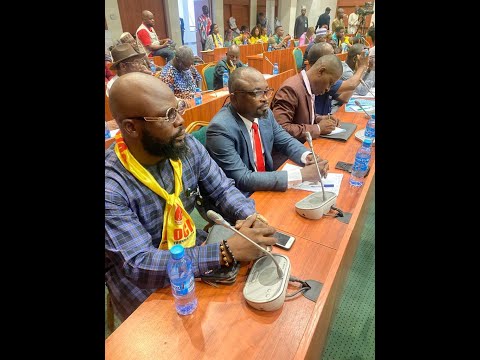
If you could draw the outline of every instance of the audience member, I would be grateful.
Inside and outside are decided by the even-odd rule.
[[[229,89],[231,97],[231,102],[225,106],[216,114],[208,125],[206,137],[206,147],[211,156],[224,171],[226,175],[234,180],[237,188],[248,194],[258,190],[284,191],[288,188],[303,181],[319,181],[318,172],[311,152],[279,126],[269,108],[269,97],[273,94],[273,89],[269,88],[264,76],[255,68],[243,67],[234,71],[229,80]],[[275,148],[303,168],[290,171],[275,171],[273,164],[271,152]],[[329,162],[318,157],[318,164],[323,176],[326,177]]]
[[[159,77],[163,82],[169,86],[177,98],[184,99],[189,99],[193,98],[197,86],[201,89],[202,77],[194,66],[194,57],[192,49],[185,45],[179,47],[173,59],[165,65]]]
[[[110,89],[115,81],[121,76],[131,72],[143,72],[147,74],[151,75],[152,73],[149,68],[145,66],[144,60],[145,54],[136,52],[134,48],[128,43],[124,43],[116,46],[111,50],[111,54],[113,62],[110,68],[116,71],[116,75],[109,80],[106,87],[106,95],[109,96]]]
[[[272,29],[268,19],[266,17],[264,13],[263,12],[259,12],[257,16],[257,24],[260,24],[261,27],[267,29],[267,36],[270,37],[272,33]]]
[[[249,34],[247,26],[243,25],[240,29],[240,35],[236,37],[233,39],[233,43],[239,45],[248,44],[249,42],[250,34]]]
[[[142,52],[138,46],[136,39],[132,36],[132,34],[128,32],[123,32],[119,39],[120,43],[127,43],[131,45],[138,53]],[[151,69],[151,65],[153,62],[153,60],[148,58],[148,57],[145,53],[144,60],[145,64],[144,64],[146,68]],[[155,65],[155,71],[161,71],[162,67],[160,66]]]
[[[326,116],[318,115],[314,110],[314,101],[316,96],[321,95],[329,91],[330,87],[339,79],[342,73],[342,67],[341,62],[336,55],[327,55],[322,57],[312,65],[308,71],[303,70],[299,73],[285,80],[277,91],[271,105],[276,121],[290,134],[301,142],[305,142],[306,138],[306,131],[310,132],[312,138],[317,138],[322,134],[329,134],[338,124],[338,120]],[[274,156],[275,163],[279,165],[286,160],[275,151]]]
[[[123,321],[155,290],[169,285],[166,265],[170,255],[168,250],[175,242],[185,246],[185,252],[192,260],[194,274],[196,278],[212,270],[231,267],[234,261],[249,261],[265,256],[263,252],[240,236],[236,234],[227,239],[229,252],[222,254],[219,243],[201,245],[206,237],[206,232],[196,228],[190,216],[195,206],[197,190],[216,207],[224,217],[237,220],[236,228],[263,248],[275,244],[274,229],[258,220],[253,200],[245,198],[211,158],[203,145],[185,131],[177,100],[167,85],[151,76],[133,72],[122,77],[111,88],[110,107],[120,129],[115,138],[115,144],[105,151],[105,281],[108,288],[116,315]]]
[[[181,35],[182,45],[184,45],[184,35],[185,29],[184,22],[183,18],[180,17],[179,19],[180,21],[180,25]]]
[[[306,69],[306,63],[305,63],[308,59],[308,54],[310,50],[313,45],[322,42],[326,42],[326,35],[327,31],[326,28],[321,28],[316,31],[316,35],[313,42],[310,42],[305,50],[303,60],[302,69]]]
[[[268,43],[268,41],[267,28],[263,27],[260,27],[261,29],[261,38],[263,43]],[[257,27],[259,27],[259,26],[258,24]]]
[[[254,26],[251,31],[251,35],[249,39],[249,42],[250,44],[263,43],[263,41],[261,37],[261,31],[259,27],[258,26]],[[267,40],[268,42],[268,39]]]
[[[347,59],[342,63],[343,67],[343,73],[341,77],[342,80],[348,80],[354,76],[354,71],[357,71],[363,54],[364,58],[365,46],[359,43],[352,46],[348,51]],[[362,77],[363,83],[361,81],[354,90],[354,94],[364,96],[368,94],[368,89],[374,87],[375,87],[375,71],[371,69],[373,66],[373,62],[369,60],[369,65],[367,69]]]
[[[211,31],[206,40],[205,49],[203,50],[212,50],[215,48],[224,47],[223,40],[220,34],[219,33],[219,28],[217,24],[213,23],[211,27]]]
[[[333,21],[331,27],[331,29],[335,32],[338,27],[342,27],[345,28],[345,24],[343,19],[344,17],[344,9],[342,8],[338,8],[337,10],[336,17]]]
[[[283,36],[284,34],[284,30],[282,26],[277,26],[275,29],[275,34],[270,38],[273,38],[274,42],[273,47],[275,49],[279,49],[286,48],[291,37],[290,35]]]
[[[375,28],[374,26],[370,27],[366,34],[371,37],[373,44],[371,44],[372,46],[369,50],[369,60],[372,64],[372,68],[371,68],[374,72],[375,68]]]
[[[228,29],[226,32],[225,36],[224,47],[230,47],[233,43],[234,32],[232,30]]]
[[[357,30],[359,23],[359,14],[358,16],[359,6],[357,5],[355,5],[355,9],[348,17],[348,34],[353,34],[354,36],[357,32]]]
[[[328,31],[330,28],[330,15],[329,15],[331,10],[330,7],[326,7],[325,12],[319,16],[315,29],[316,32],[317,28],[321,27],[325,24]]]
[[[306,32],[303,33],[300,37],[298,46],[304,45],[307,45],[314,41],[315,36],[314,27],[309,27]]]
[[[308,18],[306,15],[306,6],[302,4],[301,9],[301,15],[298,16],[295,21],[294,28],[294,39],[299,39],[303,33],[304,34],[307,31],[308,27]],[[314,31],[314,29],[313,28],[312,35]]]
[[[334,52],[337,53],[343,53],[347,52],[351,45],[349,39],[349,37],[345,35],[345,31],[344,27],[339,27],[335,28],[335,32],[332,36],[330,42],[334,48]]]
[[[347,102],[360,82],[361,76],[366,69],[368,60],[364,57],[360,59],[356,73],[349,79],[345,81],[340,79],[336,81],[330,89],[322,95],[315,96],[315,113],[322,115],[333,114],[343,103]],[[326,55],[335,54],[332,45],[325,42],[313,46],[309,53],[308,58],[311,67],[320,58]],[[342,74],[343,72],[343,65],[342,67]]]
[[[200,15],[197,19],[197,28],[199,33],[202,46],[202,50],[205,50],[206,40],[207,36],[210,32],[211,24],[212,26],[212,21],[209,16],[209,9],[207,5],[203,5],[202,8],[202,15]]]
[[[238,28],[236,24],[236,20],[232,15],[228,20],[228,29],[233,30],[231,31],[237,35],[241,34],[240,33],[240,30]]]
[[[154,15],[149,10],[143,10],[142,13],[142,23],[136,31],[136,39],[140,52],[146,53],[148,57],[159,56],[164,57],[167,62],[173,59],[174,53],[169,47],[171,40],[168,38],[163,39],[159,39],[153,27],[155,24]]]
[[[230,76],[233,71],[237,68],[243,67],[244,65],[239,59],[240,54],[240,50],[238,45],[234,44],[227,49],[226,56],[219,60],[215,67],[214,74],[214,80],[213,82],[214,86],[214,90],[217,90],[223,88],[223,75],[226,70]]]

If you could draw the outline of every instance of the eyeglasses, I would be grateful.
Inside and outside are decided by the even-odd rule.
[[[137,117],[144,119],[144,120],[149,122],[158,121],[165,121],[170,123],[174,123],[176,121],[177,117],[178,114],[183,115],[185,112],[187,107],[187,103],[183,100],[179,100],[177,103],[177,107],[175,108],[172,107],[167,109],[165,117]]]
[[[255,97],[255,98],[259,98],[263,95],[269,98],[272,96],[274,89],[270,88],[268,88],[264,90],[243,91],[239,90],[232,92],[235,93],[247,93]]]

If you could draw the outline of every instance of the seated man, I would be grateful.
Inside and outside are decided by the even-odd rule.
[[[200,74],[194,66],[194,57],[192,49],[189,47],[184,45],[179,47],[173,59],[164,66],[160,75],[159,78],[171,88],[177,98],[186,99],[192,99],[194,96],[196,88],[201,88],[202,78]]]
[[[348,101],[353,92],[360,82],[363,72],[366,71],[367,63],[367,59],[362,57],[359,61],[359,65],[354,75],[349,79],[344,81],[342,80],[337,80],[329,90],[323,94],[315,97],[315,112],[320,115],[327,115],[335,112],[339,106]],[[333,54],[334,52],[332,45],[328,43],[321,43],[314,45],[309,53],[308,58],[310,64],[314,64],[320,58],[325,55]],[[336,104],[332,104],[334,100]]]
[[[365,55],[365,45],[358,43],[351,46],[348,52],[347,59],[342,63],[343,69],[343,73],[341,77],[342,80],[348,80],[354,76],[354,71],[357,71],[360,65],[360,61]],[[375,87],[375,72],[372,68],[374,63],[369,59],[369,65],[362,78],[363,82],[361,81],[354,90],[354,94],[364,96],[369,94],[369,88]]]
[[[116,80],[121,76],[128,73],[133,72],[143,72],[147,74],[152,74],[151,70],[145,66],[144,58],[145,54],[136,52],[132,46],[128,43],[124,43],[116,46],[111,50],[111,54],[113,62],[109,69],[116,70],[116,75],[108,81],[106,88],[106,95],[109,96],[109,92],[111,87]]]
[[[206,147],[211,156],[224,171],[227,176],[235,180],[236,187],[246,194],[259,190],[284,191],[288,188],[305,181],[319,181],[319,175],[311,152],[279,126],[269,108],[269,98],[273,91],[268,85],[262,74],[254,68],[248,67],[241,67],[234,71],[229,79],[230,103],[223,107],[213,118],[208,126],[206,136]],[[305,167],[289,171],[274,171],[271,153],[274,148],[298,164]],[[323,176],[327,175],[328,165],[327,160],[322,160],[317,155],[318,164]]]
[[[282,49],[287,47],[288,46],[288,42],[291,38],[291,36],[289,35],[283,36],[284,34],[284,30],[282,26],[276,26],[274,35],[270,38],[273,38],[274,42],[273,47],[275,49]]]
[[[143,10],[142,13],[142,24],[137,28],[136,33],[136,39],[140,52],[146,53],[148,57],[159,56],[164,57],[167,62],[171,60],[174,55],[174,51],[170,49],[170,45],[172,42],[170,38],[163,39],[159,39],[153,27],[155,24],[154,15],[149,10]]]
[[[305,50],[303,60],[302,69],[306,69],[306,66],[305,61],[308,60],[308,54],[313,45],[314,45],[321,42],[326,42],[326,29],[322,27],[317,32],[313,42],[310,43]]]
[[[313,106],[315,97],[323,94],[329,91],[330,87],[339,79],[342,73],[341,61],[333,54],[322,57],[311,66],[308,71],[303,70],[296,75],[291,77],[284,81],[276,93],[271,105],[276,121],[291,135],[300,141],[305,143],[307,131],[311,133],[312,138],[317,138],[322,134],[328,134],[338,125],[338,121],[327,115],[320,115],[315,112]],[[278,166],[287,159],[277,152],[273,154],[275,165]],[[310,52],[314,52],[314,46]]]
[[[202,144],[185,132],[177,101],[169,87],[154,77],[139,73],[131,73],[119,78],[112,87],[109,100],[112,112],[120,128],[111,147],[105,151],[105,281],[110,293],[115,313],[123,322],[154,290],[170,285],[166,267],[170,254],[168,250],[175,242],[183,245],[186,253],[192,260],[195,277],[199,277],[208,271],[232,266],[233,258],[239,261],[251,261],[265,254],[243,238],[236,234],[227,239],[231,253],[222,254],[219,243],[198,246],[206,239],[206,232],[196,228],[189,215],[193,210],[196,199],[195,193],[198,189],[202,196],[215,204],[223,216],[239,220],[235,226],[244,234],[264,248],[276,242],[272,235],[275,229],[258,220],[253,200],[245,198],[211,158]]]
[[[239,59],[240,53],[239,45],[234,44],[227,49],[226,57],[219,60],[215,67],[214,74],[214,90],[219,90],[217,89],[223,88],[223,75],[226,70],[229,75],[237,68],[245,66]]]
[[[141,52],[135,39],[129,32],[123,32],[118,40],[122,43],[128,43],[139,53]],[[160,65],[160,67],[154,64],[152,58],[147,58],[149,57],[145,54],[144,60],[145,62],[145,66],[153,71],[152,67],[152,63],[155,67],[155,72],[160,71],[161,71],[162,67]]]

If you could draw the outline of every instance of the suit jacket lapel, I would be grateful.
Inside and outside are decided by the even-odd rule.
[[[269,150],[270,148],[270,143],[274,144],[273,143],[273,135],[267,123],[269,121],[266,119],[259,119],[259,129],[261,137],[262,145],[264,150],[265,168],[268,172],[269,171],[273,170],[273,162],[271,154]]]
[[[248,156],[249,161],[252,169],[255,169],[255,164],[252,146],[251,143],[250,134],[249,134],[244,122],[243,121],[233,107],[229,104],[228,105],[229,109],[234,117],[235,120],[241,131],[242,136],[245,143],[245,146],[247,150]]]

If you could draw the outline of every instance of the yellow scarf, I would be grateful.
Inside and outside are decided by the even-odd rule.
[[[221,47],[223,47],[223,44],[221,36],[218,34],[216,35],[212,33],[213,41],[214,39],[214,44],[216,48]]]
[[[184,208],[181,200],[179,196],[182,189],[182,164],[180,160],[173,160],[169,159],[174,171],[174,175],[175,187],[174,194],[168,194],[158,183],[155,179],[135,158],[130,152],[122,136],[120,130],[115,136],[116,145],[114,149],[117,156],[125,168],[137,178],[142,183],[166,201],[164,212],[162,239],[158,249],[166,250],[177,244],[181,244],[185,248],[191,247],[195,245],[196,235],[196,228],[194,223],[188,213]]]

